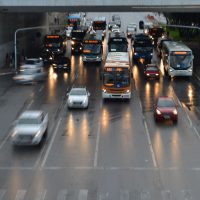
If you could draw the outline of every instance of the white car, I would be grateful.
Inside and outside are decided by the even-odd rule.
[[[29,58],[25,60],[24,64],[20,66],[20,70],[33,69],[39,68],[43,68],[44,66],[43,60],[40,58]]]
[[[68,108],[88,108],[89,102],[89,98],[90,94],[85,87],[81,88],[83,87],[74,87],[69,91],[71,92],[67,93],[68,97],[67,104]]]
[[[14,145],[37,145],[41,144],[42,140],[46,138],[47,137],[48,121],[48,114],[44,112],[39,110],[33,111],[29,110],[31,111],[26,111],[22,113],[16,122],[11,134],[11,138]]]

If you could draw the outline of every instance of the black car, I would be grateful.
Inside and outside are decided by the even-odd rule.
[[[54,54],[50,51],[46,49],[43,49],[41,53],[41,56],[44,62],[44,63],[48,63],[51,64],[53,62],[54,58]]]
[[[68,57],[62,56],[59,56],[55,57],[52,65],[53,65],[54,72],[55,71],[65,71],[69,72],[71,69],[71,61]]]

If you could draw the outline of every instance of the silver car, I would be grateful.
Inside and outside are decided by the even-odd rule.
[[[89,98],[90,94],[85,87],[81,88],[82,87],[77,87],[76,89],[75,87],[71,89],[69,93],[67,93],[68,98],[67,103],[68,108],[88,108],[89,102]]]
[[[37,110],[35,111],[27,111],[23,112],[15,123],[14,127],[11,134],[11,139],[14,145],[37,145],[41,144],[42,140],[46,138],[47,137],[48,119],[48,114],[42,111]]]

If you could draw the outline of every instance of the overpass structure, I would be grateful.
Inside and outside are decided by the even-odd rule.
[[[86,12],[132,12],[139,11],[162,12],[200,12],[200,0],[0,0],[0,12],[54,12],[52,11],[63,12],[77,11]]]

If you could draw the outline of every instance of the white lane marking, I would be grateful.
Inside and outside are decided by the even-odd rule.
[[[150,200],[151,199],[151,195],[150,195],[149,191],[142,191],[140,194],[140,199],[143,200]]]
[[[57,200],[66,200],[67,198],[68,191],[66,190],[63,190],[59,191],[57,198]]]
[[[39,191],[41,192],[37,193],[35,200],[45,200],[45,198],[47,191],[45,190],[43,191]]]
[[[172,196],[170,191],[168,190],[163,190],[162,192],[161,190],[162,199],[165,200],[172,200]]]
[[[107,193],[99,194],[99,196],[98,200],[108,200],[109,195],[108,192]]]
[[[15,200],[24,200],[25,194],[26,194],[26,190],[18,190],[18,192],[17,192]]]
[[[6,190],[2,190],[1,188],[0,193],[0,200],[3,200],[3,198],[6,192]]]
[[[139,104],[141,109],[142,109],[142,103],[140,99],[139,100]]]
[[[98,126],[97,134],[96,143],[95,152],[94,163],[94,167],[96,167],[98,162],[98,154],[99,148],[100,134],[100,126],[101,126],[99,121]]]
[[[200,139],[200,136],[198,131],[196,127],[193,126],[193,128],[198,138]]]
[[[1,76],[7,75],[14,74],[14,72],[6,72],[4,73],[0,73],[0,77]]]
[[[10,136],[10,132],[9,130],[9,134],[5,137],[0,145],[0,149],[2,149],[2,148],[9,138]]]
[[[129,200],[129,194],[128,190],[120,190],[120,200]]]
[[[87,200],[88,190],[80,190],[79,193],[78,200]]]
[[[27,109],[31,109],[30,108],[34,102],[34,100],[31,100],[29,104],[27,105]]]
[[[44,86],[41,86],[39,90],[40,93],[44,88]]]
[[[54,132],[51,140],[45,155],[41,166],[44,167],[45,164],[48,156],[50,152],[52,146],[56,136],[59,126],[61,122],[62,118],[60,118],[56,126],[56,128]]]
[[[153,152],[153,147],[151,141],[149,132],[146,121],[144,119],[145,132],[147,136],[148,142],[150,149],[151,153],[154,166],[155,167],[157,168],[157,164],[154,151]]]
[[[94,167],[97,167],[98,162],[98,158],[99,146],[100,138],[101,124],[101,120],[99,120],[98,125],[97,133],[96,144],[95,150],[94,161]],[[101,101],[100,108],[100,112],[102,107],[102,103]]]
[[[193,125],[191,120],[188,114],[187,113],[186,111],[185,114],[186,112],[186,116],[189,122],[189,124],[192,128]]]
[[[192,199],[191,191],[187,190],[182,190],[182,192],[184,200],[192,200],[193,198]]]
[[[31,167],[15,167],[3,166],[5,167],[0,167],[0,170],[32,170],[35,168]]]

